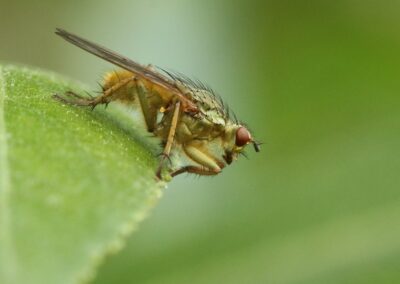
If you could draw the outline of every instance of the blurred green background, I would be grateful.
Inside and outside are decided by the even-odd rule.
[[[243,159],[224,170],[223,174],[213,178],[180,176],[172,181],[152,215],[128,241],[126,249],[102,265],[95,283],[317,283],[398,283],[400,279],[400,127],[400,1],[330,1],[127,1],[0,1],[0,61],[25,64],[52,70],[88,84],[94,88],[102,73],[114,67],[68,44],[53,34],[55,27],[62,27],[122,53],[144,64],[151,63],[196,77],[210,84],[230,105],[241,119],[249,124],[257,139],[264,142],[261,154],[249,153],[249,160]]]

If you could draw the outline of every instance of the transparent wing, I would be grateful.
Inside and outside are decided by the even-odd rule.
[[[59,28],[57,28],[55,33],[60,36],[67,41],[75,45],[88,52],[101,58],[122,68],[132,72],[145,79],[149,80],[154,83],[159,85],[175,93],[176,94],[181,95],[179,89],[175,87],[173,83],[165,77],[160,74],[156,73],[133,61],[128,58],[121,55],[97,44],[82,38],[78,36]]]

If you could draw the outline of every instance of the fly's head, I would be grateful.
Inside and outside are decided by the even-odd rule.
[[[224,150],[225,152],[223,157],[227,164],[231,164],[233,160],[236,160],[239,154],[243,154],[244,149],[247,145],[252,144],[256,152],[260,152],[260,144],[255,141],[252,136],[249,130],[245,126],[241,125],[234,124],[227,127],[225,132],[224,141]]]

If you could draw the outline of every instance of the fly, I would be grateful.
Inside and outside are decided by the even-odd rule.
[[[118,71],[107,73],[104,77],[101,94],[96,97],[86,97],[72,92],[68,92],[61,96],[56,93],[55,98],[67,104],[94,108],[101,103],[107,105],[113,101],[118,101],[124,104],[136,106],[142,113],[148,131],[161,139],[163,149],[156,175],[159,179],[168,179],[182,173],[192,173],[200,175],[215,175],[221,172],[224,167],[236,160],[239,154],[243,154],[244,149],[248,144],[252,144],[256,152],[260,151],[259,144],[253,138],[248,129],[235,118],[231,118],[229,110],[210,88],[200,82],[194,81],[184,76],[157,69],[150,65],[144,66],[97,44],[61,29],[56,29],[56,34],[82,49],[122,68]],[[172,163],[170,158],[172,153],[176,153],[186,162]]]

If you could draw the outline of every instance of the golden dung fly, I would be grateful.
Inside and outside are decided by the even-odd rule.
[[[99,104],[107,104],[113,101],[118,101],[124,104],[134,106],[141,111],[148,131],[161,139],[163,150],[156,174],[159,179],[168,179],[182,173],[193,173],[201,175],[216,175],[228,164],[242,154],[246,145],[253,144],[255,151],[259,152],[259,144],[255,141],[247,128],[230,114],[229,110],[223,102],[210,88],[200,82],[189,79],[185,76],[148,66],[141,65],[108,49],[61,29],[57,29],[56,34],[73,44],[97,56],[122,68],[122,70],[108,73],[105,75],[101,94],[96,97],[88,97],[69,92],[63,95],[55,95],[55,98],[65,103],[81,106],[88,106],[93,108]],[[180,157],[179,162],[172,162],[171,155],[176,155]]]

